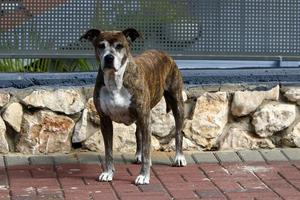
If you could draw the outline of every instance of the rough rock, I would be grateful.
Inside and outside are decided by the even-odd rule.
[[[121,124],[117,123],[113,123],[113,147],[114,151],[119,152],[131,152],[135,151],[136,148],[135,143],[135,131],[136,127],[135,124],[128,126]],[[95,149],[100,148],[97,150],[104,151],[104,143],[101,131],[97,131],[89,138],[85,141],[83,142],[83,146],[87,147],[89,149]]]
[[[151,111],[151,126],[153,135],[155,135],[159,137],[164,137],[170,134],[171,130],[175,127],[175,123],[173,115],[171,110],[169,113],[166,113],[166,103],[164,97]]]
[[[175,126],[175,121],[172,112],[166,113],[166,106],[167,108],[166,102],[164,98],[162,98],[158,104],[151,110],[151,126],[153,135],[157,136],[158,137],[164,137],[170,134],[172,130]],[[183,90],[182,94],[184,102],[185,101],[187,100],[187,96],[185,92]]]
[[[20,132],[22,120],[23,114],[23,109],[22,104],[14,102],[16,103],[11,103],[5,110],[2,116],[4,121],[8,123],[16,132]]]
[[[161,147],[159,140],[154,136],[151,136],[151,146],[152,150],[159,150]]]
[[[267,137],[273,135],[275,132],[282,131],[293,123],[296,117],[296,106],[294,105],[275,102],[270,102],[270,103],[263,105],[253,114],[253,118],[252,123],[254,125],[256,133],[261,137]]]
[[[99,125],[100,125],[100,117],[95,107],[94,103],[93,98],[90,98],[86,104],[86,108],[88,112],[88,117],[90,120],[91,121],[96,124]]]
[[[1,91],[0,94],[0,108],[6,105],[10,100],[10,94],[7,92]]]
[[[101,128],[99,126],[94,124],[90,121],[88,113],[88,109],[84,109],[84,110],[80,119],[76,124],[75,127],[74,132],[72,136],[72,142],[74,143],[78,143],[83,141],[90,137],[93,134],[98,130]]]
[[[135,152],[136,148],[136,140],[135,135],[136,125],[134,124],[128,126],[121,124],[115,123],[113,124],[114,136],[114,149],[118,152]],[[156,138],[152,136],[151,139],[152,139],[151,144],[152,142],[152,149],[155,150],[159,149],[160,148],[159,146]]]
[[[223,130],[228,120],[229,106],[228,98],[226,92],[217,92],[215,93],[205,93],[197,99],[193,115],[191,120],[186,120],[186,122],[183,130],[186,137],[193,141],[195,144],[200,145],[206,149],[210,150],[215,147],[215,143],[220,135],[223,133]]]
[[[113,123],[113,132],[114,130],[113,139],[113,148],[115,152],[125,153],[128,152],[135,152],[136,150],[136,143],[135,132],[136,128],[135,124],[128,126],[121,124],[117,123]],[[88,149],[94,151],[104,151],[104,144],[102,135],[101,130],[97,131],[90,137],[85,141],[83,142],[83,146]],[[151,140],[153,150],[158,150],[160,147],[159,141],[153,136],[152,137],[152,142]]]
[[[183,137],[183,150],[186,151],[196,150],[200,150],[203,149],[199,146],[195,145],[192,141],[187,138]],[[172,138],[170,142],[166,145],[163,145],[161,148],[161,150],[166,151],[176,151],[175,142],[175,138]]]
[[[20,139],[17,145],[17,150],[23,153],[37,154],[42,153],[52,153],[56,152],[63,153],[69,153],[71,149],[71,135],[75,124],[73,120],[66,116],[56,114],[50,111],[39,111],[32,114],[24,113],[23,118],[20,135]]]
[[[297,122],[292,126],[288,128],[285,132],[282,137],[282,143],[285,145],[292,147],[300,147],[300,122]]]
[[[256,135],[254,130],[251,129],[250,121],[248,120],[246,121],[238,122],[228,125],[228,128],[225,135],[224,140],[220,142],[220,150],[242,149],[250,149],[269,148],[275,148],[275,146],[269,138],[260,138]]]
[[[23,103],[28,106],[42,108],[47,108],[53,111],[60,112],[64,113],[68,115],[77,113],[83,110],[85,105],[85,101],[83,96],[82,95],[78,90],[72,89],[58,89],[53,91],[41,90],[34,91],[23,99]]]
[[[279,87],[277,84],[277,86],[267,91],[238,91],[234,93],[233,99],[231,107],[232,114],[239,117],[242,116],[248,115],[250,113],[254,111],[261,105],[264,100],[278,100],[279,96]]]
[[[5,138],[6,132],[6,127],[4,122],[2,118],[0,116],[0,153],[8,153],[9,151],[9,147],[6,137]]]
[[[284,95],[288,100],[292,102],[296,102],[299,106],[300,104],[300,88],[288,88],[284,91]]]
[[[97,152],[102,151],[104,152],[104,144],[102,135],[100,129],[99,130],[95,132],[81,144],[84,146],[82,147],[91,151]]]
[[[96,110],[93,100],[93,98],[90,98],[87,102],[85,107],[86,107],[83,111],[80,120],[76,123],[74,131],[72,138],[72,142],[75,143],[82,142],[91,137],[91,135],[92,135],[100,129],[100,118],[98,113]]]

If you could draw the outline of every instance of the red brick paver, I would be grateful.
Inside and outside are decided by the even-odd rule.
[[[235,199],[250,199],[254,200],[263,199],[300,199],[300,162],[295,162],[247,163],[234,163],[190,164],[186,167],[180,168],[172,167],[168,165],[152,165],[151,184],[142,186],[135,186],[133,183],[140,167],[132,164],[116,164],[116,170],[114,181],[110,183],[100,183],[96,179],[102,170],[100,164],[63,164],[54,166],[50,165],[40,165],[8,166],[0,169],[0,200],[8,199],[12,200],[19,199],[41,199],[56,200],[60,199],[81,200],[96,200],[100,199],[109,200],[130,200],[141,199],[145,200],[190,199],[204,199],[208,200]]]

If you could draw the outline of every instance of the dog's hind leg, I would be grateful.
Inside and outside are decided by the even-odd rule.
[[[100,122],[101,131],[103,136],[105,147],[105,158],[104,171],[99,177],[99,181],[112,181],[114,172],[115,170],[113,164],[113,129],[112,120],[107,116],[102,116]]]
[[[136,133],[135,131],[136,139],[136,151],[134,163],[139,164],[142,162],[142,136],[138,123],[136,123]]]
[[[168,105],[170,105],[174,116],[175,122],[175,138],[176,152],[175,161],[174,165],[179,167],[186,166],[186,161],[182,149],[183,135],[182,131],[184,119],[184,107],[182,95],[182,90],[177,88],[176,90],[172,90],[166,91],[164,92],[164,96]]]
[[[138,177],[136,178],[135,183],[136,185],[149,184],[150,178],[151,155],[151,138],[150,119],[150,111],[146,112],[145,113],[138,117],[138,121],[137,122],[141,132],[142,138],[142,164],[140,173]]]

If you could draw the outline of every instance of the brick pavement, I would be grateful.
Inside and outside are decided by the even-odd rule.
[[[102,199],[131,200],[140,199],[144,200],[185,199],[205,199],[209,200],[226,199],[252,199],[256,200],[281,199],[300,199],[300,149],[284,149],[284,150],[221,152],[214,152],[204,153],[200,152],[186,153],[189,166],[182,168],[171,167],[173,153],[156,153],[152,155],[153,160],[151,184],[142,186],[135,186],[133,183],[139,171],[140,166],[131,164],[132,154],[117,155],[115,178],[112,183],[102,183],[95,180],[101,171],[101,156],[90,153],[79,153],[68,155],[36,156],[26,157],[18,155],[7,155],[0,157],[0,200],[8,199],[15,200],[39,199],[56,200],[60,199],[73,200],[95,200]]]

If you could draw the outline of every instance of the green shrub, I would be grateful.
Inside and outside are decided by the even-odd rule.
[[[64,72],[85,71],[91,71],[92,69],[92,65],[85,59],[59,59],[44,58],[40,59],[0,59],[0,72]]]

